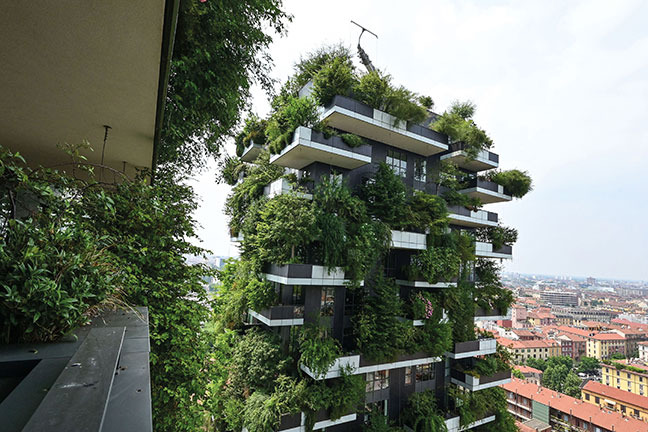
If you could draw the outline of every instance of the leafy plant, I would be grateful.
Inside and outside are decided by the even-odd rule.
[[[405,218],[407,198],[405,186],[402,182],[385,163],[380,163],[374,177],[366,181],[359,187],[358,194],[361,199],[366,203],[368,213],[373,217],[377,219],[391,227],[398,228]]]
[[[241,157],[246,147],[253,143],[263,145],[266,143],[266,135],[265,131],[267,127],[267,121],[259,118],[256,114],[252,114],[246,119],[242,131],[235,136],[236,154],[237,156]]]
[[[447,427],[442,413],[437,406],[436,399],[432,390],[427,390],[420,393],[415,393],[408,399],[408,404],[403,413],[403,417],[405,422],[410,425],[414,432],[438,432],[447,431]]]
[[[310,323],[303,326],[299,338],[300,362],[309,368],[315,376],[324,376],[337,358],[341,356],[341,350],[337,341],[328,335],[328,329],[318,323]]]
[[[463,149],[467,156],[473,159],[477,157],[478,153],[482,150],[491,148],[493,143],[484,130],[480,129],[472,119],[476,106],[471,102],[461,102],[455,101],[447,111],[436,119],[431,127],[438,132],[448,135],[452,142],[459,142],[463,143]]]
[[[480,241],[488,242],[492,243],[493,250],[498,250],[504,246],[511,246],[517,241],[518,233],[517,229],[499,225],[495,227],[481,228],[477,230],[477,239]]]
[[[266,132],[268,143],[268,148],[272,154],[278,154],[291,142],[294,131],[300,126],[318,128],[319,122],[317,111],[317,105],[313,98],[306,97],[288,97],[284,103],[277,110],[273,112],[268,121]]]
[[[220,163],[220,170],[217,176],[217,182],[223,182],[233,187],[238,181],[241,174],[246,172],[247,166],[239,159],[234,157],[226,156]]]
[[[363,138],[354,134],[344,133],[340,135],[340,136],[344,143],[350,147],[353,148],[359,147],[367,144],[367,141]]]
[[[313,95],[319,105],[328,106],[336,95],[347,95],[351,90],[355,80],[352,60],[348,57],[337,56],[322,66],[313,79]]]
[[[504,187],[505,192],[516,198],[521,198],[531,191],[533,190],[532,179],[526,171],[522,171],[515,169],[511,170],[505,171],[495,171],[488,174],[488,179]]]

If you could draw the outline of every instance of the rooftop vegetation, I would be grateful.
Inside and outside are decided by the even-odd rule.
[[[476,105],[469,101],[465,102],[454,101],[448,110],[436,118],[432,124],[432,129],[447,135],[451,143],[462,143],[464,151],[469,158],[475,159],[480,151],[490,149],[494,143],[488,136],[485,131],[479,128],[472,118],[476,110]]]

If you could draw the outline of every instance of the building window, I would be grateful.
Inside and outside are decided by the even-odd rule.
[[[414,180],[422,182],[426,182],[426,160],[421,158],[416,158],[414,164]]]
[[[366,374],[366,392],[370,392],[383,390],[389,388],[389,370],[384,370],[382,371],[370,372]]]
[[[428,364],[424,364],[416,367],[416,382],[420,382],[434,380],[435,376],[434,364],[430,363]]]
[[[590,395],[589,394],[585,394],[585,399],[589,401],[590,399]]]
[[[323,287],[321,293],[321,316],[332,316],[334,312],[334,307],[335,287]]]
[[[404,177],[406,176],[407,168],[407,159],[405,153],[392,150],[387,151],[386,163],[393,171],[397,176]]]
[[[597,396],[595,396],[595,403],[598,404],[600,403],[600,398]]]
[[[412,367],[406,367],[405,370],[405,385],[411,385],[412,383]]]
[[[291,288],[293,289],[292,294],[292,304],[297,305],[303,305],[304,303],[304,292],[302,286],[299,285],[295,285]]]

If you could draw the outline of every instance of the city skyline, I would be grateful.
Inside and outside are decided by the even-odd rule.
[[[648,212],[648,203],[638,198],[645,195],[639,173],[648,156],[648,132],[639,125],[648,113],[648,60],[644,54],[648,49],[648,31],[640,25],[648,19],[648,3],[622,2],[609,11],[605,3],[577,2],[566,4],[555,2],[534,2],[510,6],[506,3],[487,4],[434,2],[419,5],[416,16],[409,15],[410,8],[398,8],[382,3],[357,2],[314,10],[298,2],[286,2],[286,8],[295,16],[286,37],[275,42],[270,51],[275,61],[274,77],[285,77],[299,57],[325,43],[342,42],[354,49],[359,30],[349,22],[352,18],[376,32],[380,39],[363,36],[363,44],[376,66],[394,75],[396,82],[435,99],[437,112],[442,112],[454,99],[471,100],[477,104],[476,122],[494,138],[494,151],[502,154],[502,169],[527,168],[534,180],[535,190],[523,201],[516,200],[504,208],[493,206],[505,224],[520,229],[513,260],[504,267],[507,272],[581,274],[601,278],[648,280],[648,268],[643,265],[648,235],[639,216]],[[213,168],[199,177],[195,183],[204,201],[196,215],[203,228],[199,233],[205,245],[216,254],[231,255],[225,228],[227,221],[221,210],[230,187],[213,184],[215,172]],[[270,109],[264,93],[255,89],[252,110],[263,115]],[[617,156],[609,155],[622,144],[625,151]]]

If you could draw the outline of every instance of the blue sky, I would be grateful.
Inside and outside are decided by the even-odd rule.
[[[363,44],[376,66],[392,74],[395,82],[436,100],[435,111],[442,112],[453,100],[471,100],[477,104],[476,122],[492,136],[502,169],[520,168],[531,172],[536,189],[523,199],[484,207],[499,214],[504,224],[516,227],[520,233],[512,261],[506,263],[506,271],[648,280],[648,46],[648,1],[421,1],[336,1],[285,1],[285,9],[294,15],[287,37],[277,40],[270,49],[275,62],[274,77],[285,80],[299,56],[325,43],[341,42],[353,48],[359,31],[348,21],[355,20],[378,34],[379,39],[363,36]],[[222,208],[229,187],[215,184],[213,168],[196,177],[194,184],[203,201],[196,214],[203,246],[222,256],[232,253]],[[270,109],[264,93],[255,88],[252,108],[262,116]]]

